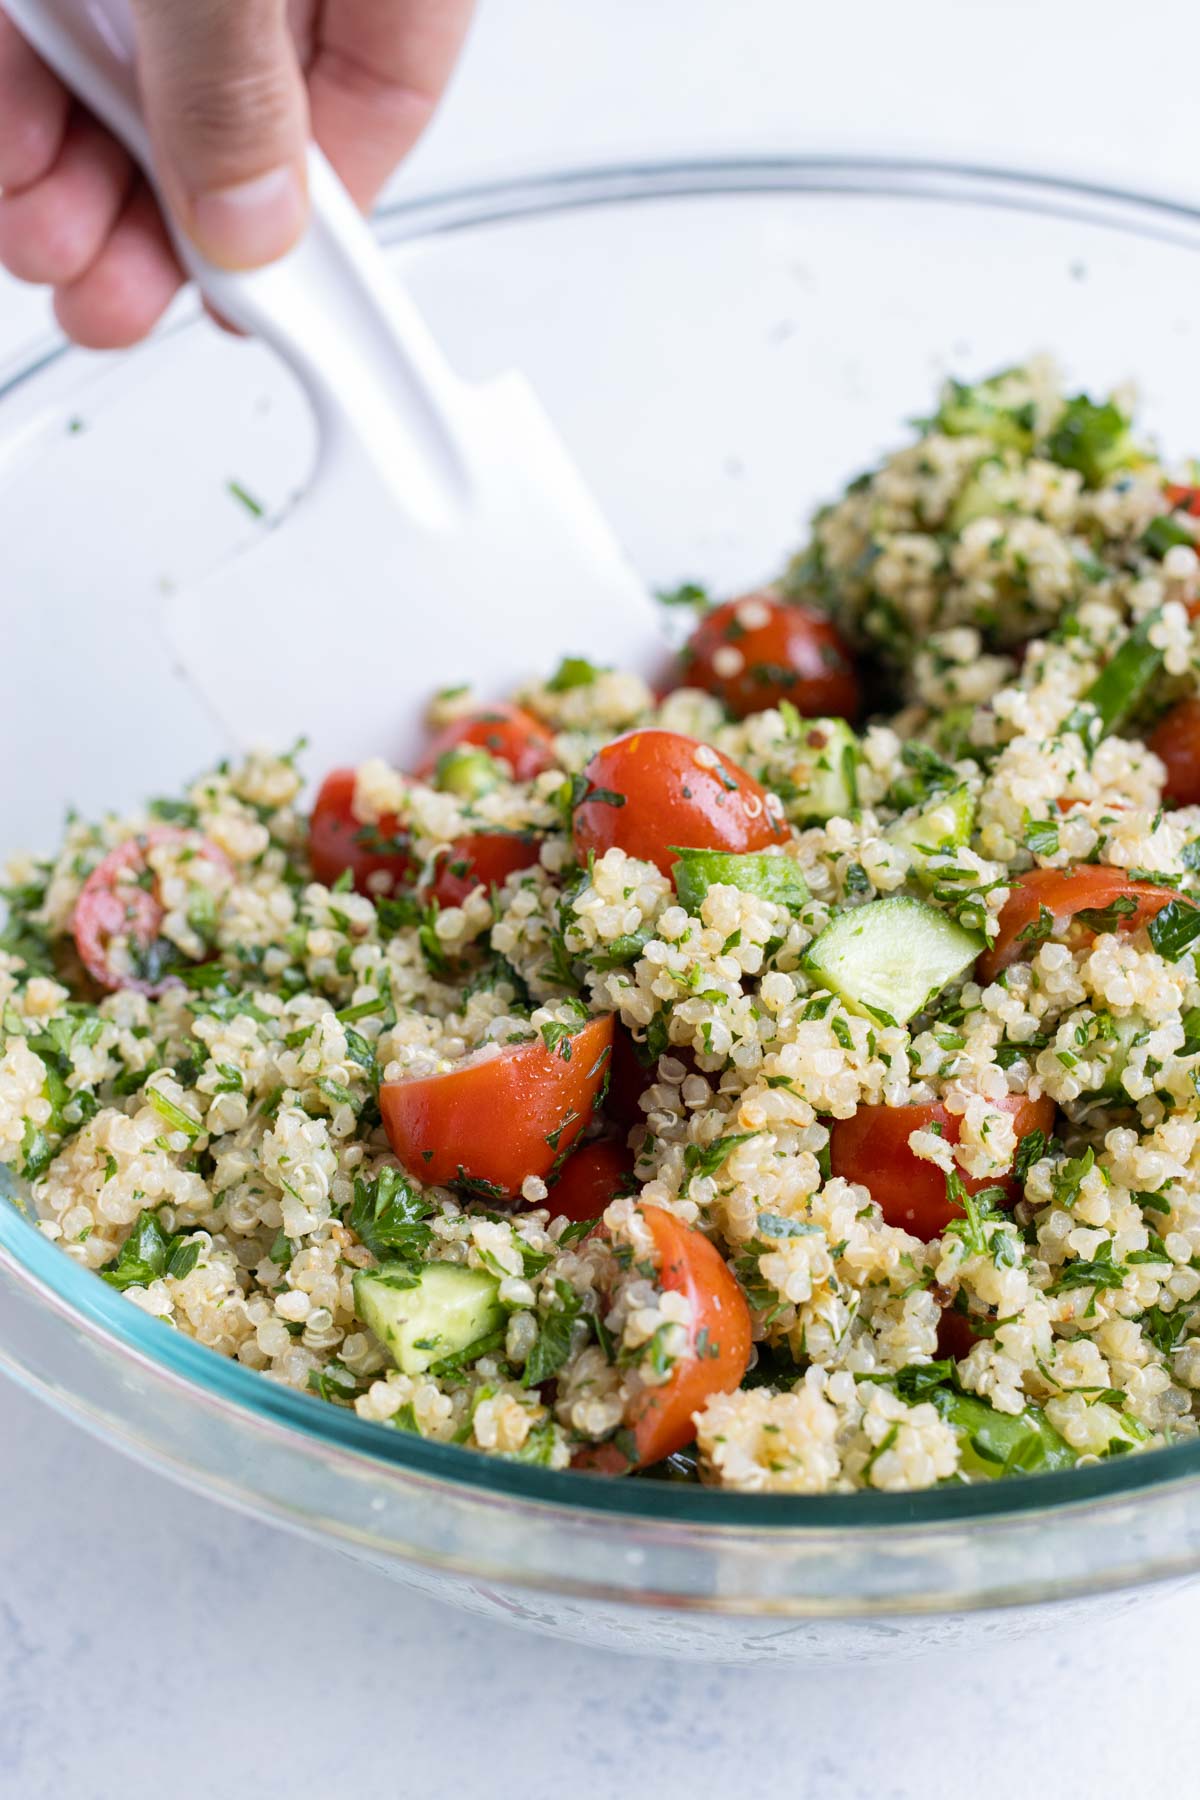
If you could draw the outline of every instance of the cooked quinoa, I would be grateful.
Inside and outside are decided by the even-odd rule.
[[[128,819],[70,820],[56,855],[15,860],[0,959],[0,1159],[21,1177],[43,1231],[147,1313],[250,1368],[391,1428],[543,1465],[671,1475],[747,1492],[902,1490],[1089,1461],[1194,1435],[1200,1386],[1200,812],[1162,748],[1197,693],[1200,573],[1192,495],[1132,433],[1126,400],[1070,399],[1040,362],[970,387],[951,383],[919,435],[816,516],[809,542],[772,588],[714,610],[689,586],[698,628],[671,693],[574,659],[516,698],[536,752],[523,772],[470,693],[443,693],[432,708],[438,754],[418,778],[374,760],[343,776],[338,818],[326,783],[311,831],[296,757],[255,755]],[[724,789],[748,839],[644,851],[643,799],[600,778],[669,734],[694,782]],[[821,653],[811,669],[747,659],[784,601]],[[475,1080],[453,1143],[425,1142],[411,1104]],[[614,1171],[595,1205],[564,1217],[555,1189],[589,1168]],[[537,1107],[566,1084],[578,1099],[547,1132]],[[518,1066],[537,1075],[519,1101],[486,1097]],[[418,1310],[443,1281],[461,1341],[439,1336],[449,1315]]]

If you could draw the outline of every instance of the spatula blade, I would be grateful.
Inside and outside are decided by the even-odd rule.
[[[386,477],[353,444],[331,444],[313,486],[262,540],[168,600],[166,624],[175,655],[235,744],[281,747],[305,735],[314,769],[379,753],[403,766],[425,741],[421,721],[438,688],[465,682],[496,698],[570,654],[651,674],[664,653],[660,615],[530,390],[520,377],[506,376],[479,391],[478,427],[472,434],[469,502],[450,529],[426,530],[411,523]]]

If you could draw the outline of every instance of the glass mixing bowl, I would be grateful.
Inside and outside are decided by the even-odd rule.
[[[537,385],[639,566],[653,584],[697,576],[730,591],[770,573],[798,538],[809,509],[898,437],[948,371],[976,375],[1045,348],[1059,355],[1071,381],[1099,389],[1133,377],[1151,425],[1172,457],[1200,448],[1200,405],[1189,353],[1200,312],[1200,210],[1051,178],[903,162],[797,157],[602,169],[503,183],[405,203],[380,220],[394,260],[457,364],[472,376],[520,365]],[[0,1366],[102,1438],[219,1499],[307,1534],[465,1606],[600,1644],[725,1659],[849,1658],[902,1653],[1132,1603],[1136,1586],[1200,1568],[1200,1442],[1061,1474],[908,1495],[762,1499],[644,1480],[617,1482],[514,1465],[385,1429],[225,1361],[140,1312],[40,1236],[19,1208],[0,1197]],[[52,842],[65,803],[93,813],[170,789],[223,752],[214,726],[173,669],[156,622],[164,586],[203,571],[262,527],[237,494],[276,511],[305,481],[315,446],[303,401],[267,355],[186,318],[133,355],[107,360],[52,346],[25,360],[0,390],[4,658],[2,847]],[[549,665],[570,643],[568,603],[561,642],[531,646],[531,660]],[[453,626],[430,686],[455,676]],[[371,580],[349,542],[346,580]]]

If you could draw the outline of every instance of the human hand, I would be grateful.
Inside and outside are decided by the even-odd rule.
[[[252,268],[283,255],[303,230],[306,214],[304,150],[310,134],[321,145],[359,205],[366,207],[427,124],[449,77],[469,23],[474,0],[133,0],[143,100],[167,204],[183,229],[210,261],[230,269]],[[0,264],[24,281],[52,287],[58,323],[77,342],[95,348],[127,347],[150,331],[185,278],[148,184],[115,139],[75,102],[0,12]]]

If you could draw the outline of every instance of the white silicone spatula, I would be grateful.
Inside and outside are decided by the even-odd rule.
[[[177,248],[204,295],[226,318],[270,344],[298,376],[311,400],[321,437],[316,475],[308,491],[263,540],[167,603],[164,621],[180,664],[237,743],[281,746],[306,733],[316,767],[378,753],[403,763],[421,740],[421,718],[431,693],[449,680],[468,681],[495,697],[566,652],[624,666],[646,667],[658,642],[656,610],[530,389],[516,373],[474,387],[454,374],[327,161],[310,151],[311,225],[293,252],[261,271],[234,275],[207,264],[182,236]],[[125,0],[0,0],[40,53],[154,179],[153,156],[138,98],[131,21]]]

